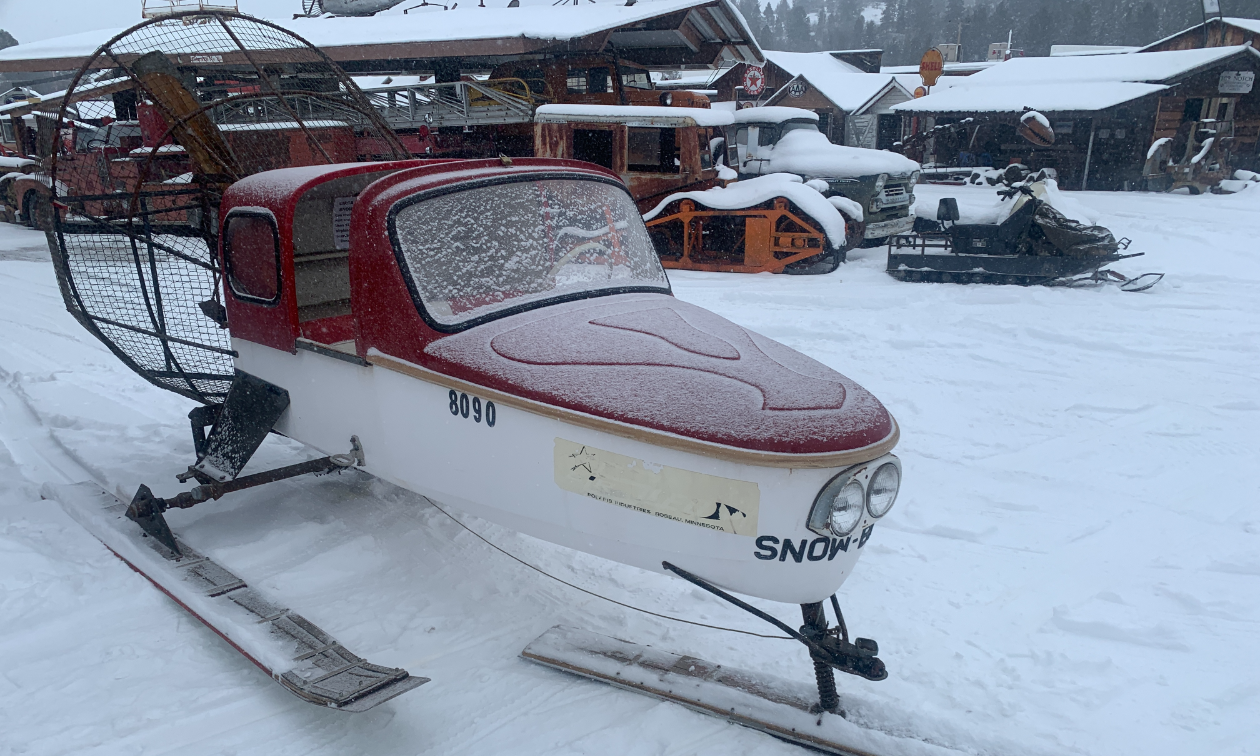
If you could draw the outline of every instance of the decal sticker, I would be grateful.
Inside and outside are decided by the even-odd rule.
[[[864,528],[859,537],[849,536],[842,538],[820,536],[812,539],[804,538],[797,540],[790,538],[783,539],[770,535],[760,536],[755,540],[756,549],[753,554],[756,559],[769,561],[774,560],[784,562],[790,560],[796,563],[834,560],[839,552],[848,552],[851,544],[856,549],[863,548],[873,531],[874,523]]]
[[[339,251],[349,249],[350,243],[351,212],[356,198],[355,196],[334,197],[333,204],[333,232],[335,249]]]
[[[760,493],[757,483],[729,479],[646,462],[556,437],[554,446],[555,482],[560,488],[583,496],[655,516],[711,530],[752,537],[757,533]]]

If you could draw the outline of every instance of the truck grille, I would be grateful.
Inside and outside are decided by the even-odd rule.
[[[902,185],[893,185],[884,187],[880,203],[883,206],[892,206],[909,204],[909,197],[906,188]]]

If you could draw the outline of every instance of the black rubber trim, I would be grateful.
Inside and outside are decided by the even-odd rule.
[[[296,348],[312,352],[324,356],[340,360],[364,367],[371,367],[371,364],[357,355],[343,352],[303,338],[298,338],[295,343]]]
[[[620,189],[633,199],[623,183],[616,179],[595,175],[578,175],[568,172],[551,170],[507,175],[447,185],[416,193],[396,202],[390,209],[387,218],[387,228],[396,263],[401,271],[414,305],[427,325],[440,333],[457,333],[491,321],[559,303],[630,293],[662,293],[673,296],[667,273],[665,288],[650,286],[629,286],[566,294],[514,306],[456,324],[443,324],[434,319],[425,308],[400,245],[396,229],[396,217],[399,212],[415,204],[441,196],[489,186],[529,181],[556,180],[592,181],[606,184]]]

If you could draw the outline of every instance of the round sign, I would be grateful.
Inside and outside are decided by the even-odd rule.
[[[743,86],[745,93],[754,96],[762,94],[765,88],[765,78],[763,69],[758,66],[747,65],[745,69],[743,77]]]
[[[943,72],[943,55],[937,48],[932,48],[925,52],[921,59],[919,72],[924,85],[928,87],[934,86]]]
[[[788,93],[791,97],[798,98],[803,96],[806,92],[806,86],[804,82],[800,81],[793,81],[788,88]]]
[[[919,86],[914,90],[913,95],[914,98],[921,98],[927,95],[927,90],[924,86]]]

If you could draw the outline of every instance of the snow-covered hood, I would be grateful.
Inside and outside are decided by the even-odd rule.
[[[821,132],[799,129],[787,132],[771,149],[768,167],[771,173],[793,173],[809,178],[853,178],[883,174],[904,175],[920,169],[920,164],[896,153],[833,144]]]
[[[579,412],[714,443],[759,451],[782,453],[836,453],[861,448],[884,441],[896,430],[891,416],[875,397],[845,376],[784,345],[747,330],[711,312],[663,294],[622,294],[554,305],[500,319],[432,342],[425,350],[426,367],[481,385]]]

